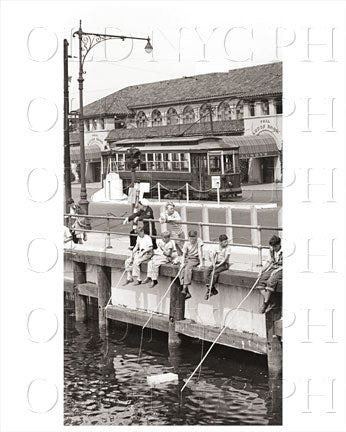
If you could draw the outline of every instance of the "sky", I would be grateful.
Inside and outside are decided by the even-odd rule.
[[[276,50],[277,28],[278,23],[271,25],[261,19],[256,22],[256,9],[262,5],[252,7],[253,19],[249,25],[249,15],[247,9],[232,2],[213,2],[211,8],[209,2],[151,2],[139,3],[130,1],[126,3],[120,2],[111,3],[107,2],[83,2],[83,9],[72,7],[64,26],[63,34],[69,41],[69,53],[72,57],[69,63],[69,74],[72,78],[70,86],[71,109],[78,109],[78,57],[78,40],[71,35],[76,30],[81,18],[83,31],[140,37],[150,37],[154,48],[153,52],[149,55],[144,51],[145,41],[117,40],[103,42],[96,46],[89,52],[85,62],[84,89],[84,105],[127,86],[212,72],[225,72],[231,69],[281,60],[282,50]],[[281,31],[282,44],[291,37],[288,31]],[[275,3],[270,2],[272,10],[276,8]]]

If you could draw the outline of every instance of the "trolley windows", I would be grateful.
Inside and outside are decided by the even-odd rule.
[[[230,173],[234,173],[235,172],[234,167],[234,158],[232,154],[228,154],[224,155],[224,173],[226,174]]]
[[[161,172],[165,171],[184,172],[190,172],[190,159],[188,153],[142,153],[140,160],[139,171],[157,171]],[[108,164],[109,168],[108,172],[126,171],[125,162],[125,154],[117,154],[109,158]]]
[[[210,154],[209,157],[209,173],[212,174],[222,174],[222,157],[221,153],[219,154]]]
[[[239,165],[238,154],[233,152],[224,154],[225,153],[214,153],[210,152],[208,156],[209,156],[209,175],[232,174],[236,174],[239,170]]]
[[[142,157],[142,161],[140,165],[140,171],[169,171],[188,172],[190,171],[189,164],[189,154],[185,153],[144,153],[140,156]]]

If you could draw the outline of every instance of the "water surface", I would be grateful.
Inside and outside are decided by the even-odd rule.
[[[250,354],[220,346],[216,346],[183,392],[179,391],[210,345],[197,340],[187,339],[180,349],[167,349],[167,334],[145,329],[140,357],[139,352],[141,333],[140,328],[119,323],[111,328],[108,337],[99,331],[97,321],[89,318],[88,323],[75,323],[73,311],[73,303],[65,301],[65,342],[64,365],[65,376],[64,413],[64,424],[69,425],[258,425],[281,424],[280,387],[277,382],[268,379],[265,357]],[[156,388],[151,388],[147,383],[147,376],[171,372],[178,374],[178,383],[162,384]]]

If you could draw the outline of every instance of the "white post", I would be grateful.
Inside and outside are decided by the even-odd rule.
[[[232,209],[231,207],[227,207],[226,210],[226,224],[229,225],[232,225]],[[226,234],[229,240],[229,241],[233,243],[233,228],[230,226],[228,226],[226,229]]]
[[[182,206],[180,212],[181,217],[182,221],[186,222],[187,220],[187,210],[186,206]],[[188,226],[186,224],[182,224],[182,228],[186,239],[188,236]]]
[[[219,206],[220,204],[220,188],[218,183],[217,188],[217,200]]]
[[[160,183],[159,182],[157,183],[158,189],[158,201],[161,202],[161,196]]]
[[[202,223],[209,223],[209,218],[208,207],[204,205],[202,207]],[[203,240],[209,242],[210,240],[209,226],[203,226]]]
[[[186,200],[188,204],[189,202],[189,185],[186,181]]]
[[[167,231],[167,223],[163,223],[165,224],[161,224],[161,233],[165,231]],[[165,209],[165,205],[164,205],[160,207],[160,214],[165,212],[166,208]]]
[[[256,229],[252,229],[251,232],[251,244],[255,246],[260,246],[261,240],[261,235],[260,230]],[[251,216],[251,223],[250,221],[251,226],[257,227],[258,225],[257,208],[253,205],[252,204],[250,212]],[[261,248],[257,248],[258,256],[258,260],[256,266],[258,267],[262,267],[262,250]]]
[[[253,226],[257,227],[258,225],[257,208],[253,205],[252,205],[250,210],[250,214],[251,218],[250,225]],[[259,239],[259,234],[257,229],[251,229],[251,244],[255,246],[257,246],[260,244]]]
[[[278,227],[281,228],[282,228],[282,211],[283,211],[282,207],[279,207],[278,214]],[[283,231],[279,231],[279,236],[281,236],[282,232]]]

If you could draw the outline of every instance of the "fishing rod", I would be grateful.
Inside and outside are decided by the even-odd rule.
[[[181,266],[177,274],[172,281],[164,294],[161,298],[159,303],[157,305],[157,309],[162,303],[162,302],[170,290],[173,284],[177,279],[180,275],[181,272],[185,266],[184,264],[183,266]],[[150,321],[153,316],[155,312],[156,311],[152,311],[149,317],[145,323],[142,327],[141,331],[141,335],[139,351],[138,359],[140,358],[143,340],[144,330]]]
[[[190,376],[185,383],[181,390],[181,392],[182,392],[190,381],[197,371],[201,366],[209,354],[213,347],[217,342],[227,327],[225,322],[225,324],[216,338],[202,359],[198,365]],[[238,305],[236,309],[235,310],[235,314],[239,309],[240,307],[249,296],[256,286],[262,274],[260,274],[256,280],[254,284],[248,293]]]
[[[205,297],[205,300],[209,300],[209,299],[211,295],[211,290],[213,285],[213,281],[215,272],[216,264],[216,260],[217,252],[214,258],[213,265],[213,267],[210,282],[210,284],[207,293]]]

